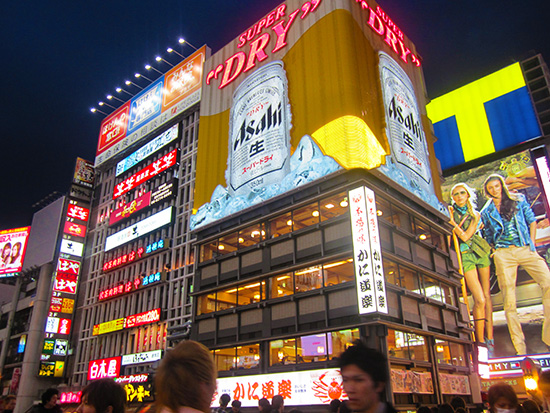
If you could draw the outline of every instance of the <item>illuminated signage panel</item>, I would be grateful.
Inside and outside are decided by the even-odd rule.
[[[93,360],[89,362],[88,375],[88,380],[93,380],[105,378],[115,378],[119,376],[120,370],[120,365],[121,357],[114,357],[103,359]]]
[[[523,198],[527,204],[521,210],[530,209],[536,222],[536,229],[534,237],[536,251],[542,258],[547,260],[550,255],[550,228],[543,195],[541,189],[547,182],[539,181],[534,166],[535,159],[530,151],[522,151],[459,173],[446,177],[442,190],[444,199],[450,202],[451,198],[451,190],[457,183],[466,183],[475,193],[477,200],[475,205],[478,211],[490,211],[491,204],[484,190],[484,183],[490,175],[497,174],[501,176],[509,192],[514,196]],[[517,283],[514,302],[517,302],[517,311],[520,317],[527,317],[531,320],[535,319],[544,320],[543,301],[539,287],[530,275],[521,266],[517,271]],[[510,350],[514,350],[503,309],[503,294],[501,290],[492,294],[494,335],[500,338],[494,342],[494,354],[490,355],[490,363],[495,354],[501,356],[512,356]],[[540,343],[541,338],[542,322],[528,329],[523,327],[527,354],[535,354],[540,352],[539,347],[536,343]],[[482,236],[487,235],[487,229],[480,232]],[[487,221],[483,226],[488,227]],[[533,294],[534,289],[539,293]],[[527,218],[530,213],[525,212]],[[494,264],[494,257],[490,260]]]
[[[437,141],[434,145],[436,155],[440,162],[443,170],[513,146],[540,136],[541,132],[520,64],[516,63],[459,88],[433,100],[427,106],[428,116],[432,122]]]
[[[117,209],[112,212],[109,218],[109,226],[128,218],[137,212],[146,208],[150,206],[151,196],[151,192],[147,192],[146,194],[142,195],[130,202]]]
[[[57,271],[68,273],[73,275],[77,275],[79,274],[80,266],[80,262],[72,260],[61,258],[59,258],[58,262]]]
[[[61,356],[65,356],[67,355],[68,347],[68,340],[56,339],[55,342],[53,351],[53,355]]]
[[[71,202],[68,207],[67,213],[67,217],[70,218],[77,219],[82,221],[87,222],[89,218],[89,213],[90,213],[89,209],[78,205],[76,205],[76,201],[71,201]]]
[[[542,183],[543,191],[545,195],[546,205],[549,211],[550,209],[550,170],[548,160],[546,156],[541,156],[536,158],[535,164],[539,173],[540,181]]]
[[[95,162],[95,167],[100,165],[139,141],[201,100],[201,91],[203,63],[210,51],[205,45],[172,69],[137,95],[129,102],[109,116],[102,122]]]
[[[161,272],[157,272],[146,276],[136,278],[132,281],[127,281],[126,283],[100,291],[98,298],[102,300],[113,298],[124,294],[129,293],[138,289],[142,286],[144,287],[160,282],[162,278]]]
[[[47,317],[46,326],[45,331],[48,333],[68,335],[70,332],[71,320],[69,319],[54,317]]]
[[[160,360],[162,355],[162,350],[155,350],[153,351],[123,355],[121,364],[122,366],[134,364],[144,363],[148,363]]]
[[[74,310],[74,299],[58,297],[53,295],[50,302],[50,312],[61,312],[65,313],[72,314]]]
[[[63,253],[79,257],[82,257],[84,248],[84,244],[80,242],[78,242],[71,240],[64,239],[61,241],[60,252]]]
[[[118,319],[99,324],[93,326],[93,335],[99,335],[108,333],[121,330],[124,328],[124,318],[120,318]]]
[[[259,399],[275,394],[282,394],[287,405],[298,406],[307,406],[323,404],[328,405],[334,398],[347,398],[343,390],[341,376],[338,369],[327,369],[257,375],[217,378],[217,390],[218,394],[226,393],[231,394],[242,403],[242,407],[257,407]],[[215,400],[213,406],[218,404]]]
[[[76,294],[77,285],[78,285],[77,277],[73,275],[66,273],[62,273],[58,272],[55,277],[53,289],[56,291],[72,294]]]
[[[78,391],[78,392],[74,391],[76,392],[60,392],[59,397],[59,403],[62,404],[80,404],[81,402],[82,391]]]
[[[86,233],[86,226],[72,222],[68,221],[66,221],[64,227],[64,232],[69,235],[80,237],[85,237]]]
[[[173,207],[169,207],[145,219],[106,238],[105,251],[109,251],[120,246],[149,233],[166,225],[171,223],[172,219],[172,213]]]
[[[93,163],[90,162],[79,157],[77,157],[73,179],[73,183],[79,185],[89,188],[93,188],[95,173]]]
[[[128,383],[142,383],[147,382],[149,378],[149,374],[134,374],[136,375],[119,376],[119,377],[114,379],[115,382],[123,384]]]
[[[20,228],[4,230],[0,231],[0,277],[9,276],[21,271],[26,251],[28,239],[30,232],[30,227],[24,227]]]
[[[117,164],[116,169],[115,176],[118,176],[133,167],[171,142],[178,138],[178,126],[177,124],[161,134],[121,161]]]
[[[162,309],[158,308],[153,310],[129,316],[125,318],[125,328],[131,328],[155,322],[160,321],[161,310]]]
[[[138,172],[116,185],[113,194],[113,200],[128,192],[145,182],[176,164],[178,157],[178,149],[176,148],[156,161],[153,162]]]
[[[27,335],[25,334],[22,335],[21,335],[18,346],[17,353],[24,353],[26,345],[26,344]]]
[[[55,362],[49,362],[41,361],[39,367],[39,371],[38,375],[44,377],[50,377],[54,376],[55,370]]]
[[[124,266],[147,256],[152,253],[160,252],[165,249],[168,245],[168,241],[161,239],[159,240],[147,245],[146,247],[140,247],[127,253],[112,259],[104,263],[103,268],[104,272],[110,271]]]
[[[275,9],[205,62],[205,80],[202,87],[201,114],[198,143],[195,193],[190,228],[195,229],[344,169],[377,169],[413,195],[440,211],[444,210],[434,184],[440,180],[433,152],[433,135],[425,114],[425,93],[419,59],[414,46],[392,20],[374,1],[345,0],[341,2],[290,0]],[[319,87],[325,79],[331,79],[331,88]],[[211,148],[217,148],[216,160],[211,157]],[[345,32],[336,27],[349,27]]]

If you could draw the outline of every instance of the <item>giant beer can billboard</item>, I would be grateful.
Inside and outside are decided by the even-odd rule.
[[[376,169],[434,208],[442,210],[438,194],[439,182],[433,154],[432,132],[425,111],[425,94],[420,60],[413,45],[396,24],[373,0],[288,0],[263,17],[204,63],[194,206],[190,227],[195,229],[342,170],[355,168]],[[390,108],[384,98],[390,95],[412,107],[411,112],[404,115],[400,131],[391,119]],[[412,143],[406,137],[393,134],[409,134],[415,147],[408,155],[401,152],[403,142]]]

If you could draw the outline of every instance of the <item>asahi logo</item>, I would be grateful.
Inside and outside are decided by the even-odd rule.
[[[239,133],[233,144],[233,150],[237,150],[243,144],[250,141],[255,135],[260,135],[269,130],[280,126],[282,122],[282,104],[280,101],[277,108],[274,112],[272,103],[270,105],[256,124],[256,119],[249,120],[245,119],[239,129]]]
[[[423,134],[422,127],[419,121],[414,119],[414,115],[412,112],[405,116],[403,115],[404,110],[402,106],[399,105],[398,99],[394,96],[391,101],[388,108],[388,116],[396,121],[403,126],[422,142],[423,140]],[[405,102],[403,106],[408,106]]]

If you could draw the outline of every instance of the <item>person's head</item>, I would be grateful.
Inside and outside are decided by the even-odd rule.
[[[438,413],[455,413],[453,407],[448,403],[443,403],[438,406]]]
[[[241,402],[238,400],[234,400],[231,404],[233,413],[234,412],[239,412],[241,407]]]
[[[259,412],[269,412],[271,409],[271,405],[268,399],[267,398],[263,398],[258,401]]]
[[[451,192],[451,203],[460,207],[467,206],[469,211],[472,213],[476,206],[476,201],[477,197],[475,191],[465,183],[457,183],[452,187]]]
[[[21,242],[16,242],[12,247],[11,253],[11,257],[14,258],[15,258],[19,257],[22,245]]]
[[[456,396],[452,398],[450,402],[451,406],[455,409],[455,412],[457,408],[466,408],[466,404],[464,399],[463,398],[459,396]]]
[[[417,409],[417,413],[431,413],[431,409],[427,406],[421,406]]]
[[[284,408],[284,400],[282,396],[280,395],[274,395],[272,399],[272,410],[280,412],[282,412]]]
[[[466,409],[462,407],[458,407],[453,411],[456,413],[467,413]]]
[[[155,378],[156,392],[156,400],[159,408],[165,407],[175,413],[181,407],[190,407],[208,413],[213,394],[216,388],[216,368],[210,351],[203,345],[195,341],[182,341],[172,350],[167,352],[157,370]]]
[[[7,242],[4,246],[2,250],[1,258],[4,260],[8,258],[11,254],[11,252],[12,246],[10,242]]]
[[[502,198],[503,199],[515,200],[515,196],[510,193],[504,179],[501,175],[497,174],[491,174],[485,181],[483,185],[484,187],[485,195],[489,198],[498,199]]]
[[[518,406],[518,401],[516,393],[510,385],[500,382],[502,383],[497,383],[491,386],[488,391],[488,400],[490,411],[493,413],[515,413],[515,411]]]
[[[224,408],[228,406],[229,402],[231,399],[229,394],[223,393],[225,394],[222,394],[219,400],[220,407],[224,407]]]
[[[329,412],[333,413],[337,413],[341,404],[341,401],[338,399],[332,399],[329,405]]]
[[[538,387],[541,392],[545,398],[550,399],[550,370],[546,370],[539,374],[538,385]]]
[[[12,395],[9,395],[4,398],[4,410],[14,411],[16,404],[16,396]]]
[[[381,400],[381,395],[388,380],[387,363],[386,358],[383,354],[376,350],[365,346],[362,342],[357,340],[341,354],[339,364],[343,382],[343,387],[348,396],[348,407],[354,411],[366,411],[376,407]]]
[[[53,388],[49,388],[41,395],[41,399],[42,403],[46,409],[51,409],[56,406],[58,398],[59,392],[57,389]]]
[[[531,400],[527,400],[522,403],[522,406],[526,413],[540,413],[541,411],[538,405],[535,401]]]
[[[82,390],[81,403],[77,410],[78,413],[124,413],[126,408],[126,391],[112,379],[107,378],[93,381]]]

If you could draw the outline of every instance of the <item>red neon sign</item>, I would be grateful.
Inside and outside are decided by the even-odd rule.
[[[64,227],[64,232],[71,235],[81,237],[85,237],[86,233],[86,227],[83,225],[68,221],[66,221]]]
[[[79,206],[77,205],[71,204],[68,206],[67,213],[67,217],[76,219],[87,222],[89,217],[89,209]]]
[[[158,160],[150,164],[138,172],[116,185],[113,194],[113,199],[115,199],[126,193],[155,176],[175,165],[177,160],[177,153],[178,149],[176,148]]]
[[[99,300],[107,299],[119,296],[123,294],[128,293],[134,290],[138,289],[141,284],[141,278],[136,278],[133,282],[129,281],[124,284],[117,286],[104,290],[99,293]]]
[[[104,272],[112,270],[133,262],[134,260],[142,258],[145,251],[143,247],[139,248],[112,260],[105,262],[103,269]]]
[[[129,102],[109,116],[102,122],[97,150],[97,155],[101,154],[107,149],[112,146],[126,136],[129,114],[130,102]]]
[[[159,321],[160,321],[161,309],[157,308],[146,312],[132,315],[125,317],[125,328],[130,328]]]
[[[129,217],[135,213],[149,206],[151,199],[151,192],[148,192],[129,203],[113,211],[110,217],[109,221],[109,225],[112,225],[120,221]]]
[[[71,321],[70,319],[60,319],[58,333],[60,334],[67,335],[70,333]]]
[[[56,291],[74,294],[76,293],[77,281],[77,277],[73,275],[66,273],[59,273],[59,271],[56,275],[53,289]]]
[[[64,392],[60,393],[59,402],[61,404],[77,404],[81,403],[81,397],[82,393],[83,392],[80,391],[76,392]]]
[[[119,376],[121,363],[121,357],[114,357],[112,358],[94,360],[89,362],[88,376],[88,380],[93,380],[105,378],[115,378]]]
[[[59,258],[58,264],[57,271],[67,273],[74,275],[78,275],[79,273],[80,266],[80,262],[62,258]]]
[[[294,11],[288,16],[288,20],[285,20],[286,8],[286,4],[281,5],[240,36],[238,47],[240,48],[250,41],[248,52],[240,51],[229,57],[225,62],[209,72],[206,78],[206,83],[208,86],[213,79],[217,79],[222,73],[221,82],[218,88],[222,89],[235,80],[240,74],[248,72],[255,67],[257,62],[261,62],[268,58],[268,53],[273,54],[287,46],[286,38],[289,30],[298,16],[303,20],[307,15],[315,11],[321,3],[321,0],[312,0],[306,2],[299,8]],[[266,32],[260,35],[263,29],[270,27],[274,34],[275,43],[274,48],[266,53],[266,49],[271,39],[271,32]]]

